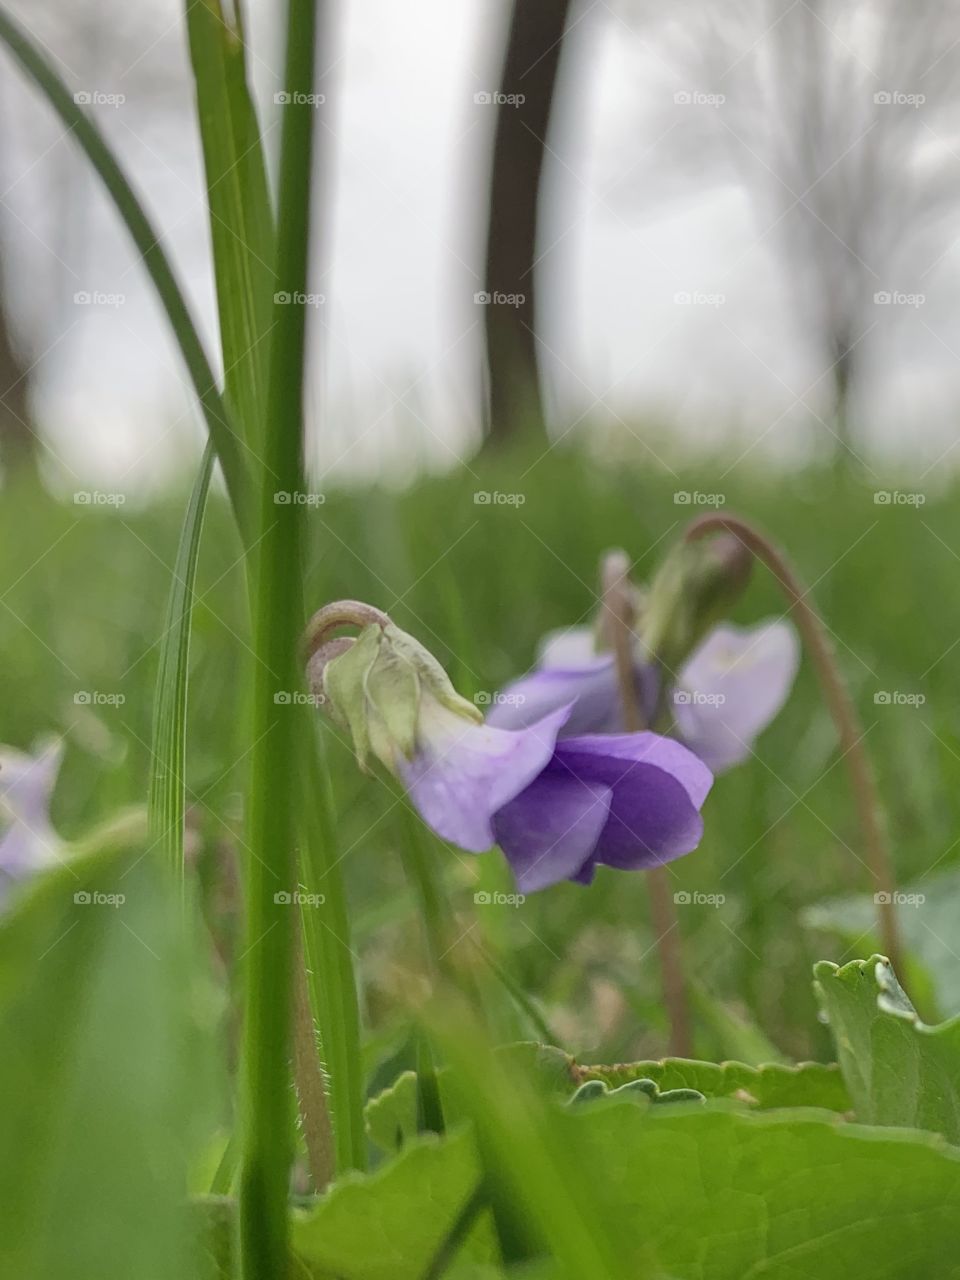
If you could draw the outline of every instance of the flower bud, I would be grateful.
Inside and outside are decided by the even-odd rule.
[[[325,707],[351,734],[358,763],[364,768],[370,752],[395,774],[402,760],[412,760],[417,748],[423,715],[437,704],[473,723],[483,720],[479,710],[456,692],[445,671],[424,646],[381,614],[381,619],[366,625],[355,640],[337,639],[318,649],[308,665],[312,687],[323,694]]]
[[[709,540],[679,543],[669,553],[652,582],[641,629],[641,636],[648,654],[669,671],[676,671],[716,621],[724,617],[745,589],[751,573],[752,552],[733,534],[722,534]]]

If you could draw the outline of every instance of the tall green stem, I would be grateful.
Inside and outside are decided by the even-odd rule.
[[[296,809],[299,798],[297,746],[305,740],[296,704],[275,701],[275,694],[298,688],[297,640],[301,621],[300,505],[275,503],[276,491],[303,492],[303,390],[305,308],[292,301],[280,310],[272,332],[260,497],[259,552],[255,568],[254,651],[256,656],[247,889],[247,963],[242,1095],[244,1145],[240,1197],[241,1268],[244,1280],[287,1280],[288,1186],[291,1151],[288,1083],[296,906],[283,899],[296,884]],[[306,294],[312,161],[314,52],[316,33],[315,0],[288,0],[285,89],[289,97],[283,116],[280,157],[275,293],[295,296]]]

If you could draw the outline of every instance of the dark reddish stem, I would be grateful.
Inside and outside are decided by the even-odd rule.
[[[864,734],[859,718],[840,671],[827,629],[810,599],[810,595],[786,557],[765,534],[738,517],[718,513],[703,516],[688,527],[685,539],[692,541],[720,532],[732,533],[768,568],[781,587],[817,671],[824,700],[835,723],[858,814],[866,860],[873,881],[879,930],[887,957],[901,978],[903,953],[895,907],[895,873],[883,825],[875,777],[863,742]]]
[[[663,997],[670,1027],[669,1050],[673,1056],[690,1057],[692,1050],[691,1027],[683,964],[679,924],[671,892],[668,873],[662,865],[647,869],[646,874],[652,921],[660,963]],[[629,580],[629,560],[623,551],[611,551],[604,558],[601,571],[604,630],[615,659],[625,729],[630,733],[645,728],[636,685],[633,648],[635,620]]]

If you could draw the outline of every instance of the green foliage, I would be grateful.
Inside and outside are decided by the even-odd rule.
[[[793,1067],[776,1064],[753,1067],[734,1062],[716,1063],[670,1058],[663,1060],[604,1066],[578,1067],[576,1076],[583,1081],[601,1081],[614,1090],[632,1081],[651,1080],[660,1091],[690,1089],[710,1098],[734,1098],[761,1109],[796,1106],[821,1108],[840,1112],[850,1110],[851,1102],[838,1068],[834,1065],[806,1063]]]
[[[840,1062],[858,1119],[873,1124],[913,1126],[942,1134],[951,1142],[960,1144],[960,1016],[933,1027],[922,1024],[885,959],[876,955],[867,960],[854,961],[840,968],[826,961],[815,966],[817,992],[835,1040]]]
[[[192,1237],[183,1202],[187,1153],[206,1123],[212,1080],[205,1026],[212,1010],[193,957],[186,954],[180,924],[180,903],[141,845],[133,852],[117,848],[72,861],[39,882],[0,924],[0,1134],[0,1275],[34,1280],[181,1280],[191,1266]]]

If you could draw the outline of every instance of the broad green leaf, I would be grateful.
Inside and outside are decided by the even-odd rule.
[[[849,1110],[852,1104],[839,1069],[834,1064],[805,1063],[790,1067],[777,1063],[756,1067],[734,1062],[718,1064],[675,1058],[670,1059],[603,1066],[578,1066],[575,1072],[581,1081],[602,1081],[612,1089],[634,1080],[649,1079],[661,1090],[692,1089],[710,1098],[735,1098],[761,1109],[796,1106],[815,1107],[841,1112]]]
[[[334,1186],[312,1213],[294,1220],[293,1245],[295,1254],[309,1265],[314,1275],[346,1280],[419,1280],[454,1223],[458,1213],[476,1187],[480,1174],[470,1134],[464,1131],[440,1141],[427,1135],[406,1148],[400,1157],[372,1176],[350,1175]],[[495,1258],[495,1246],[488,1216],[482,1214],[462,1245],[457,1258],[483,1262]]]
[[[551,1120],[558,1140],[557,1157],[566,1161],[593,1206],[596,1227],[615,1243],[626,1274],[701,1280],[833,1280],[915,1280],[919,1277],[960,1279],[960,1154],[934,1135],[841,1123],[828,1113],[809,1110],[760,1114],[710,1102],[700,1107],[648,1107],[612,1103],[600,1108],[556,1109]],[[293,1228],[296,1252],[314,1277],[366,1280],[419,1278],[440,1235],[435,1226],[452,1222],[456,1197],[465,1197],[477,1170],[468,1132],[460,1131],[452,1139],[419,1141],[370,1179],[351,1176]],[[461,1263],[491,1247],[485,1228],[473,1235]]]
[[[183,1201],[189,1151],[199,1111],[208,1100],[210,1080],[197,1035],[198,988],[185,967],[179,907],[158,867],[140,848],[133,854],[113,851],[73,861],[38,881],[0,925],[0,1144],[0,1275],[32,1280],[179,1280],[191,1271],[191,1235]]]
[[[850,1280],[912,1280],[927,1275],[943,1280],[960,1278],[960,1155],[933,1136],[847,1125],[816,1111],[759,1114],[729,1109],[723,1102],[699,1107],[647,1108],[623,1105],[570,1112],[565,1128],[572,1157],[595,1188],[605,1224],[631,1268],[647,1263],[684,1280]]]
[[[839,1059],[858,1119],[866,1123],[913,1126],[943,1134],[950,1142],[960,1143],[960,1016],[935,1026],[922,1024],[885,958],[875,955],[868,960],[854,961],[840,968],[824,960],[814,967],[817,992],[836,1042]]]

